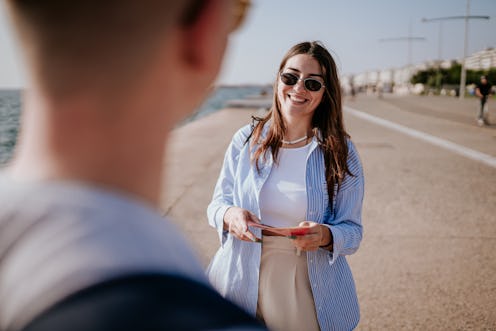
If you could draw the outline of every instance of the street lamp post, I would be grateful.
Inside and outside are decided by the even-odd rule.
[[[412,65],[412,47],[411,43],[414,41],[423,41],[426,39],[423,37],[413,37],[412,34],[412,25],[410,21],[409,28],[409,32],[407,37],[384,38],[383,38],[378,41],[383,42],[389,42],[394,41],[392,42],[399,41],[407,41],[408,43],[408,61],[407,65],[410,66]]]
[[[437,18],[431,19],[423,18],[422,17],[421,22],[425,23],[439,21],[438,41],[438,60],[441,61],[442,61],[442,44],[443,24],[443,20],[439,19],[441,18]],[[447,19],[449,18],[444,18]]]
[[[470,9],[470,0],[467,0],[466,14],[465,16],[464,23],[465,21],[464,28],[464,46],[462,62],[461,70],[460,85],[460,90],[459,97],[461,100],[464,99],[466,82],[466,62],[468,43],[468,24]]]
[[[466,82],[466,69],[465,64],[467,55],[468,45],[468,23],[469,19],[483,19],[487,20],[491,17],[487,16],[475,15],[469,15],[470,9],[470,0],[467,0],[466,15],[464,16],[459,16],[443,17],[427,19],[428,18],[424,18],[420,21],[424,22],[430,22],[439,21],[442,25],[442,21],[447,20],[458,20],[462,19],[465,21],[464,38],[464,45],[463,56],[461,66],[461,71],[459,93],[459,98],[464,99],[465,90]],[[439,48],[438,52],[440,55],[441,43],[441,32],[440,30],[439,43]]]
[[[422,37],[397,37],[395,38],[383,38],[378,41],[382,42],[401,41],[407,41],[408,43],[408,61],[407,65],[410,66],[412,65],[412,49],[411,42],[416,41],[423,41],[426,39]]]
[[[412,71],[412,47],[411,43],[414,41],[423,41],[426,39],[422,37],[416,37],[408,36],[410,37],[405,37],[387,38],[383,38],[378,41],[383,42],[390,42],[403,41],[407,41],[408,43],[408,57],[407,70],[410,74]],[[392,80],[394,84],[395,83],[396,83],[395,79],[393,74]]]
[[[386,38],[382,38],[378,40],[381,42],[391,42],[404,41],[408,42],[408,53],[407,68],[408,72],[411,72],[412,60],[412,42],[417,41],[425,41],[425,37],[416,37],[412,36],[412,25],[410,21],[408,36],[404,37]],[[393,83],[395,82],[394,75],[393,76]]]

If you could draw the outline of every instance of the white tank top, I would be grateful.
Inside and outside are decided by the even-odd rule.
[[[299,148],[280,148],[278,157],[280,162],[274,164],[270,174],[263,186],[260,193],[260,202],[261,220],[263,224],[278,227],[289,227],[296,226],[301,222],[306,220],[307,205],[306,182],[306,162],[311,143]]]

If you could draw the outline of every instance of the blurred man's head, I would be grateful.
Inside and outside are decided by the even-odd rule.
[[[172,25],[176,24],[188,1],[183,2],[169,1],[149,1],[147,6],[135,1],[33,1],[9,0],[13,16],[30,63],[34,68],[36,77],[51,93],[58,94],[71,93],[70,89],[102,84],[114,85],[121,82],[112,77],[132,77],[140,72],[153,54],[153,48],[168,32]]]
[[[483,76],[480,77],[481,84],[482,83],[484,84],[487,83],[487,77],[483,75]]]
[[[13,174],[17,177],[38,179],[69,178],[97,183],[132,192],[156,203],[160,192],[163,157],[168,133],[178,121],[192,112],[205,98],[219,71],[229,35],[235,24],[239,24],[246,0],[5,0],[20,40],[27,67],[29,90],[23,102],[22,126],[12,164]]]
[[[95,92],[108,97],[115,93],[122,94],[126,89],[132,91],[140,82],[145,84],[151,70],[157,71],[157,67],[167,68],[170,81],[161,87],[162,81],[155,76],[157,88],[170,88],[189,87],[190,99],[195,100],[196,89],[206,89],[213,81],[218,71],[225,48],[228,34],[236,19],[234,13],[236,1],[228,0],[109,0],[105,1],[81,0],[70,1],[58,0],[39,1],[33,0],[6,0],[23,46],[30,79],[33,85],[39,87],[46,96],[57,98],[69,98],[80,93]],[[188,86],[179,81],[181,77],[189,78]],[[199,77],[189,76],[195,70]],[[177,68],[182,74],[175,73]]]

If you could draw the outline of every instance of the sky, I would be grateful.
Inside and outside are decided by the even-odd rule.
[[[368,71],[401,67],[410,63],[415,64],[437,59],[440,52],[443,59],[461,59],[464,51],[464,20],[443,20],[440,40],[440,22],[423,23],[422,18],[441,18],[466,15],[467,0],[283,0],[252,0],[252,5],[244,24],[240,29],[231,35],[221,72],[217,80],[218,84],[271,84],[275,78],[279,64],[286,51],[296,43],[308,40],[319,40],[328,48],[335,59],[341,74],[356,74]],[[0,5],[0,88],[21,88],[25,86],[24,67],[20,58],[20,51],[15,42],[2,5]],[[470,15],[490,16],[490,20],[469,19],[467,55],[491,47],[496,47],[496,0],[470,0]],[[411,42],[411,58],[408,51],[408,42],[404,40],[394,41],[380,41],[393,38],[420,37],[426,40]]]

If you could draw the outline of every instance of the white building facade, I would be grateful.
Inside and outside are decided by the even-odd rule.
[[[449,68],[457,61],[449,60],[441,61],[428,61],[421,64],[396,68],[392,68],[380,70],[373,70],[352,75],[344,75],[342,78],[343,91],[348,92],[352,85],[358,91],[368,92],[368,94],[376,92],[378,88],[385,92],[393,92],[398,94],[417,93],[423,92],[419,86],[413,86],[410,82],[412,76],[419,71],[434,67]],[[496,49],[492,48],[477,52],[467,57],[465,64],[467,69],[474,70],[486,70],[492,68],[496,68]]]
[[[467,69],[476,70],[485,70],[496,67],[496,49],[492,48],[488,48],[488,49],[477,52],[466,58],[465,65]]]

